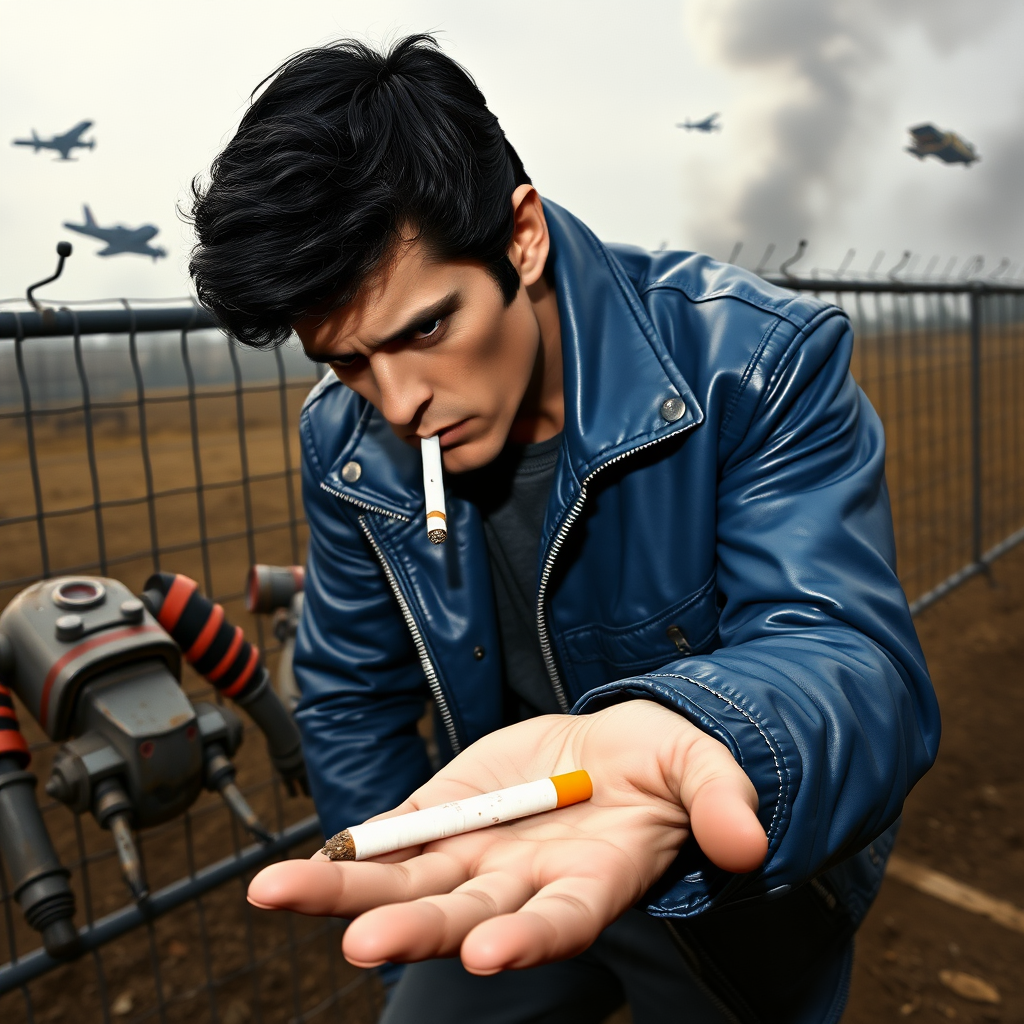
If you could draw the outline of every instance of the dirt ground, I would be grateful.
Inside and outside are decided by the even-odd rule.
[[[976,578],[918,617],[917,624],[943,712],[943,738],[937,764],[908,797],[896,853],[1024,908],[1024,749],[1018,732],[1024,713],[1024,548],[1023,544],[995,564],[989,578]],[[843,1024],[875,1024],[886,1021],[1024,1022],[1024,935],[918,892],[888,878],[858,935],[852,987]],[[999,990],[999,1004],[973,1002],[954,993],[939,980],[941,971],[958,971],[980,978]],[[605,1024],[631,1024],[627,1009],[610,1018]]]
[[[942,708],[943,734],[938,761],[907,801],[897,853],[1024,909],[1024,753],[1019,724],[1024,716],[1024,549],[1022,545],[994,564],[990,578],[977,577],[920,616],[917,624]],[[844,1024],[903,1019],[1024,1022],[1024,935],[919,893],[889,878],[859,934],[852,993]],[[997,1006],[971,1002],[954,994],[940,982],[939,971],[962,971],[983,978],[998,989],[1002,1000]]]
[[[920,616],[917,623],[943,710],[943,741],[937,765],[910,795],[896,852],[1024,908],[1024,748],[1016,735],[1024,712],[1024,549],[1022,545],[996,563],[989,578],[977,577]],[[105,948],[102,959],[109,1003],[132,1009],[114,1021],[141,1020],[155,1014],[157,1004],[150,941],[155,945],[169,1020],[219,1019],[231,1024],[294,1020],[296,1001],[308,1012],[348,983],[355,987],[323,1017],[358,1024],[374,1020],[381,1001],[378,985],[346,965],[338,954],[339,934],[323,931],[323,923],[244,909],[241,882],[206,896],[202,914],[191,904],[156,922],[152,940],[139,931]],[[888,879],[858,936],[853,986],[844,1024],[894,1020],[1024,1021],[1024,936]],[[99,982],[94,963],[86,959],[32,985],[37,1021],[101,1020]],[[267,783],[259,736],[248,735],[240,760],[242,781],[257,788],[249,795],[266,820],[295,821],[310,811],[308,800],[277,800]],[[203,797],[192,819],[193,855],[198,866],[229,853],[234,844],[230,822],[213,797]],[[153,885],[172,882],[187,859],[184,829],[169,826],[148,836],[144,847]],[[91,894],[96,917],[125,901],[110,855],[91,865]],[[976,975],[999,989],[998,1005],[970,1002],[943,986],[939,974],[947,969]],[[0,1001],[4,1024],[28,1020],[21,997],[14,993]],[[82,830],[90,856],[109,849],[109,838],[85,819]],[[76,855],[74,831],[50,825],[66,864]],[[261,967],[255,974],[245,972],[250,948]],[[217,983],[213,1001],[204,987],[208,970]],[[76,873],[80,912],[84,905],[80,871]],[[34,767],[45,777],[45,750]],[[290,935],[299,945],[293,953],[285,947]],[[627,1013],[616,1015],[615,1024],[628,1023]],[[34,948],[28,932],[21,949]],[[47,814],[69,817],[61,807]]]
[[[1,1023],[104,1021],[103,1004],[112,1009],[107,1024],[157,1020],[238,1023],[332,1019],[345,1024],[370,1024],[382,998],[376,980],[345,965],[338,954],[339,934],[318,921],[256,911],[243,902],[244,878],[105,947],[101,955],[59,969],[30,986],[32,1011],[19,992],[0,998]],[[918,624],[944,712],[944,737],[938,763],[910,797],[897,850],[904,856],[1024,908],[1024,748],[1015,735],[1024,710],[1024,544],[995,564],[990,579],[976,578],[919,617]],[[276,392],[245,396],[249,467],[256,480],[243,487],[233,397],[201,397],[198,404],[206,522],[199,520],[186,404],[176,398],[152,406],[149,423],[156,487],[165,493],[153,503],[163,567],[204,580],[205,567],[195,540],[201,527],[210,535],[208,589],[223,597],[229,616],[254,635],[260,629],[244,612],[239,594],[250,559],[287,564],[306,537],[286,524],[292,513],[282,484],[288,462],[297,467],[294,428],[288,451],[282,442]],[[916,1019],[1024,1021],[1024,936],[888,881],[860,933],[853,988],[845,1022]],[[968,528],[964,491],[963,346],[957,338],[939,368],[923,369],[896,390],[893,366],[864,361],[860,375],[885,419],[890,440],[890,477],[904,569],[915,596],[962,563]],[[104,513],[108,558],[120,561],[109,571],[137,590],[152,568],[149,527],[134,411],[128,410],[97,424],[98,481],[104,500],[119,502]],[[234,852],[240,837],[216,796],[203,795],[189,816],[144,834],[143,851],[154,888]],[[49,803],[45,818],[63,862],[73,867],[79,925],[127,902],[107,833]],[[33,507],[24,440],[15,431],[0,440],[4,485],[0,493],[0,580],[13,581],[40,572]],[[79,420],[72,416],[37,426],[44,504],[50,510],[87,506],[92,491]],[[308,799],[283,799],[272,785],[260,736],[250,730],[238,759],[240,779],[262,819],[280,826],[313,813]],[[1012,415],[986,427],[986,449],[999,450],[1000,480],[985,476],[993,510],[1020,510],[1021,403],[1007,402]],[[58,569],[98,559],[92,510],[48,521],[51,564]],[[944,987],[938,975],[943,969],[973,973],[999,988],[1000,1004],[971,1003]],[[39,944],[15,908],[0,929],[0,963]],[[22,714],[24,729],[37,748],[33,769],[45,780],[53,752]],[[255,532],[251,546],[244,537],[247,496]],[[287,395],[292,429],[302,392]],[[914,396],[916,416],[892,412]],[[0,593],[0,606],[21,586],[13,582]]]

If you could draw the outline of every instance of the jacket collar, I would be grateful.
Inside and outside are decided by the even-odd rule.
[[[561,324],[565,409],[562,469],[568,469],[573,479],[569,488],[558,487],[565,498],[601,467],[635,450],[697,425],[704,418],[693,393],[669,355],[635,289],[617,260],[585,225],[561,207],[545,199],[544,206],[552,241],[553,269]],[[357,427],[323,481],[327,488],[355,504],[404,519],[414,517],[424,506],[419,453],[396,438],[379,413],[366,403]],[[352,461],[360,467],[358,479],[346,482],[342,469]],[[663,415],[667,400],[669,416]]]

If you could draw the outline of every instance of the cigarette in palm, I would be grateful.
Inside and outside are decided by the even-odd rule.
[[[562,807],[588,800],[593,792],[591,779],[585,769],[572,772],[409,813],[350,827],[329,839],[320,852],[333,861],[359,861]]]
[[[421,439],[421,452],[423,467],[424,486],[426,502],[426,522],[428,539],[434,544],[441,544],[446,540],[447,534],[446,514],[442,475],[442,464],[439,437],[435,436]]]

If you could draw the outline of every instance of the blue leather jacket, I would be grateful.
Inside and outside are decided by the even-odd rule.
[[[714,868],[691,841],[646,900],[648,912],[680,919],[761,895],[778,896],[835,866],[824,879],[855,925],[874,896],[891,840],[905,796],[935,758],[939,734],[938,709],[903,592],[897,580],[880,420],[848,372],[853,335],[842,310],[702,256],[605,245],[565,210],[546,202],[561,323],[566,405],[562,446],[543,528],[537,578],[537,628],[552,684],[563,709],[580,715],[635,696],[656,700],[684,715],[729,746],[757,789],[770,852],[760,871],[737,877]],[[486,542],[474,505],[448,497],[448,543],[433,547],[426,538],[420,455],[395,437],[378,412],[329,374],[312,392],[301,416],[304,502],[310,526],[306,597],[293,666],[303,695],[298,712],[314,796],[327,834],[393,806],[429,777],[430,766],[416,727],[425,697],[432,694],[447,741],[456,752],[501,725],[501,669]]]

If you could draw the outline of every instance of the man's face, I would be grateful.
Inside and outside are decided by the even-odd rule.
[[[481,265],[465,261],[433,261],[421,240],[404,241],[387,270],[370,279],[353,301],[323,317],[307,316],[294,327],[309,357],[329,363],[340,380],[377,407],[400,438],[416,446],[421,438],[439,434],[446,470],[460,473],[488,464],[502,450],[534,371],[540,343],[540,328],[524,286],[508,307],[496,282]]]

